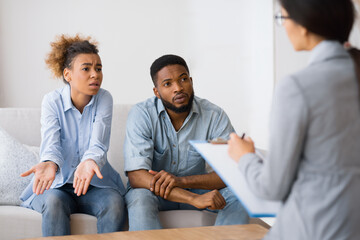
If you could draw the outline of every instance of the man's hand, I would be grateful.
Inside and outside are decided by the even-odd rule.
[[[101,179],[103,178],[103,177],[98,166],[95,161],[91,159],[87,159],[79,164],[74,174],[74,178],[73,187],[75,188],[74,193],[78,196],[82,195],[81,194],[85,195],[87,191],[90,184],[91,180],[95,173],[96,173],[97,177]]]
[[[237,162],[239,162],[240,158],[244,155],[248,153],[254,153],[255,151],[254,143],[250,137],[245,137],[245,139],[241,139],[239,136],[234,133],[231,133],[230,135],[230,139],[228,142],[229,147],[228,148],[228,153],[231,158]]]
[[[171,191],[174,187],[181,187],[181,178],[179,177],[174,176],[174,175],[163,170],[159,172],[154,171],[149,169],[149,173],[153,175],[154,176],[151,181],[150,186],[150,191],[151,191],[156,195],[161,197],[165,199],[167,199]]]
[[[196,195],[191,202],[192,205],[199,209],[203,209],[207,208],[211,210],[222,209],[225,207],[226,203],[225,199],[223,197],[218,190],[215,190],[211,191],[201,195]]]
[[[32,168],[25,172],[20,175],[21,177],[25,177],[30,175],[30,174],[34,173],[35,176],[33,186],[33,191],[36,195],[43,194],[45,190],[49,190],[55,178],[56,172],[58,167],[55,163],[51,161],[46,161],[48,162],[41,162],[34,166]]]

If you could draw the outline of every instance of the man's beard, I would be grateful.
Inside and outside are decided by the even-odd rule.
[[[160,98],[165,108],[169,109],[175,112],[176,113],[180,113],[189,112],[191,110],[194,97],[194,90],[190,96],[188,104],[185,105],[180,107],[177,107],[171,103],[165,100],[160,96]]]

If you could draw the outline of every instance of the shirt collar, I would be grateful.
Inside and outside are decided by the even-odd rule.
[[[344,48],[338,41],[330,40],[322,40],[311,52],[311,54],[309,60],[308,65],[310,65],[317,62],[320,62],[328,60],[332,58],[337,58],[348,57],[348,54]]]
[[[71,85],[67,84],[66,85],[63,89],[61,93],[61,95],[64,105],[64,112],[68,111],[70,109],[76,109],[76,108],[73,104],[71,100],[71,91],[70,86]],[[90,101],[85,107],[92,105],[95,100],[94,100],[96,95],[94,95],[91,99]]]
[[[64,108],[64,112],[65,112],[70,109],[74,107],[72,103],[71,98],[70,85],[68,84],[66,84],[61,93],[62,101],[63,99]]]

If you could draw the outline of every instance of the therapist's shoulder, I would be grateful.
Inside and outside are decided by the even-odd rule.
[[[297,104],[301,103],[307,105],[313,95],[313,92],[317,89],[312,83],[308,83],[308,81],[311,76],[308,75],[308,71],[301,70],[293,74],[287,76],[277,82],[275,86],[274,92],[273,101],[281,105]],[[311,89],[315,87],[316,89]]]

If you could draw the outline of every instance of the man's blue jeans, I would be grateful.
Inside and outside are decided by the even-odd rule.
[[[74,189],[71,184],[66,184],[59,188],[46,190],[43,194],[35,196],[35,197],[31,203],[31,207],[42,214],[42,230],[43,236],[53,236],[70,235],[70,215],[73,213],[86,213],[97,217],[97,227],[98,233],[114,232],[122,230],[125,216],[125,208],[123,198],[119,192],[113,189],[90,186],[87,193],[79,197],[74,193]]]
[[[141,188],[137,188],[133,189],[130,189],[125,196],[125,200],[127,205],[129,216],[129,230],[132,231],[140,230],[161,229],[162,227],[158,216],[159,211],[170,210],[200,210],[189,204],[178,203],[165,200],[162,198],[155,195],[147,189]],[[246,224],[249,222],[249,217],[246,211],[239,201],[238,201],[233,193],[228,188],[224,188],[219,191],[226,201],[226,206],[222,210],[210,211],[218,213],[216,220],[215,225],[223,225]],[[192,189],[189,191],[199,194],[204,194],[210,190]]]

